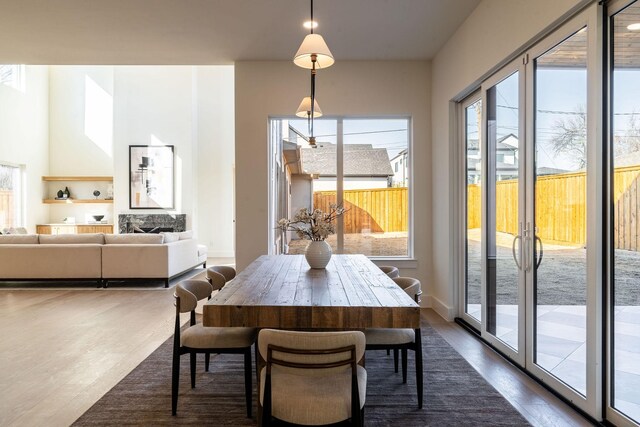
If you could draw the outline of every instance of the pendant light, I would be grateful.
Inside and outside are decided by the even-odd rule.
[[[313,18],[313,0],[310,0],[311,9],[310,32],[303,41],[295,55],[293,61],[298,66],[311,70],[311,96],[304,98],[295,115],[302,117],[307,116],[309,124],[309,145],[316,147],[313,131],[313,121],[315,117],[320,117],[322,113],[315,98],[315,88],[316,70],[319,68],[329,68],[335,61],[326,43],[321,35],[314,33],[315,22]]]

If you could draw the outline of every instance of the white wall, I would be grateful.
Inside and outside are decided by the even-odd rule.
[[[193,228],[200,242],[209,246],[209,256],[233,256],[234,231],[233,227],[234,91],[232,66],[52,66],[50,107],[51,117],[51,175],[114,175],[114,204],[58,206],[51,207],[50,222],[59,222],[66,216],[75,216],[78,223],[84,221],[85,213],[107,213],[109,222],[117,223],[118,213],[161,213],[165,210],[129,210],[129,145],[174,144],[175,166],[175,208],[168,213],[187,213],[187,228]]]
[[[198,233],[201,237],[201,242],[209,247],[209,256],[233,257],[235,240],[234,208],[233,204],[234,196],[235,129],[234,124],[234,66],[217,66],[215,67],[196,67],[197,85],[196,97],[197,101],[197,154],[197,181],[198,185],[197,202]]]
[[[162,213],[166,211],[158,209],[145,210],[141,209],[129,210],[129,145],[174,145],[174,209],[166,212],[173,213],[183,213],[187,215],[187,228],[192,228],[198,236],[197,224],[194,224],[194,181],[192,177],[193,161],[193,129],[196,119],[193,115],[192,106],[192,67],[172,66],[154,67],[135,66],[115,67],[114,76],[114,186],[115,192],[114,199],[116,213]]]
[[[579,0],[484,0],[433,59],[432,78],[433,95],[431,99],[433,127],[432,131],[433,153],[431,164],[433,204],[432,224],[433,236],[433,271],[431,287],[432,306],[445,318],[452,319],[455,315],[456,283],[452,283],[453,271],[453,262],[451,238],[455,225],[452,220],[455,216],[451,206],[454,191],[450,174],[453,168],[453,161],[450,151],[453,143],[451,129],[452,122],[451,102],[477,85],[481,77],[522,47],[575,6],[585,1]]]
[[[407,115],[412,117],[414,169],[415,255],[417,261],[401,272],[423,280],[425,294],[429,292],[430,263],[431,183],[430,166],[431,162],[430,103],[430,63],[422,61],[389,62],[366,61],[338,61],[332,67],[318,72],[317,94],[326,115],[349,115],[366,116]],[[288,116],[293,115],[301,99],[308,94],[309,86],[309,72],[298,67],[289,61],[276,62],[238,62],[235,67],[236,101],[236,158],[237,266],[241,270],[260,255],[268,252],[268,229],[275,225],[268,223],[268,197],[267,126],[269,116]]]
[[[312,207],[313,181],[307,176],[301,177],[298,175],[293,175],[291,181],[291,197],[288,218],[291,218],[299,210],[303,208],[311,209]]]
[[[113,92],[114,66],[50,66],[49,71],[49,174],[56,176],[112,176],[114,169],[113,146]],[[50,206],[48,223],[61,223],[65,217],[74,217],[77,223],[85,223],[87,215],[102,214],[108,223],[113,223],[113,204],[56,204]],[[106,196],[107,182],[50,182],[45,190],[49,198],[54,198],[57,190],[68,186],[73,198],[93,198],[92,192],[97,189],[101,192],[101,199]]]
[[[48,207],[42,203],[43,193],[42,176],[49,174],[48,117],[48,71],[46,66],[25,66],[26,77],[24,92],[0,83],[0,161],[18,165],[24,165],[26,174],[25,192],[26,200],[26,225],[29,232],[35,233],[35,224],[48,221]]]

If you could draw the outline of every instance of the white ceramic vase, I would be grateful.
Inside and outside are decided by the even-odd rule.
[[[332,254],[332,250],[330,245],[325,241],[311,241],[308,245],[305,252],[305,257],[310,267],[314,269],[324,269],[329,262]]]

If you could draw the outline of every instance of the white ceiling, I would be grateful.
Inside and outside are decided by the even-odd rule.
[[[307,31],[301,23],[309,18],[310,0],[0,0],[0,63],[63,64],[224,64],[242,60],[291,60]],[[416,60],[432,58],[481,0],[315,0],[313,13],[320,25],[316,32],[322,34],[337,60]]]

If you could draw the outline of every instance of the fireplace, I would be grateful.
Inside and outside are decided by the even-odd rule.
[[[120,214],[118,217],[118,228],[120,233],[141,233],[178,232],[186,231],[186,214]]]

